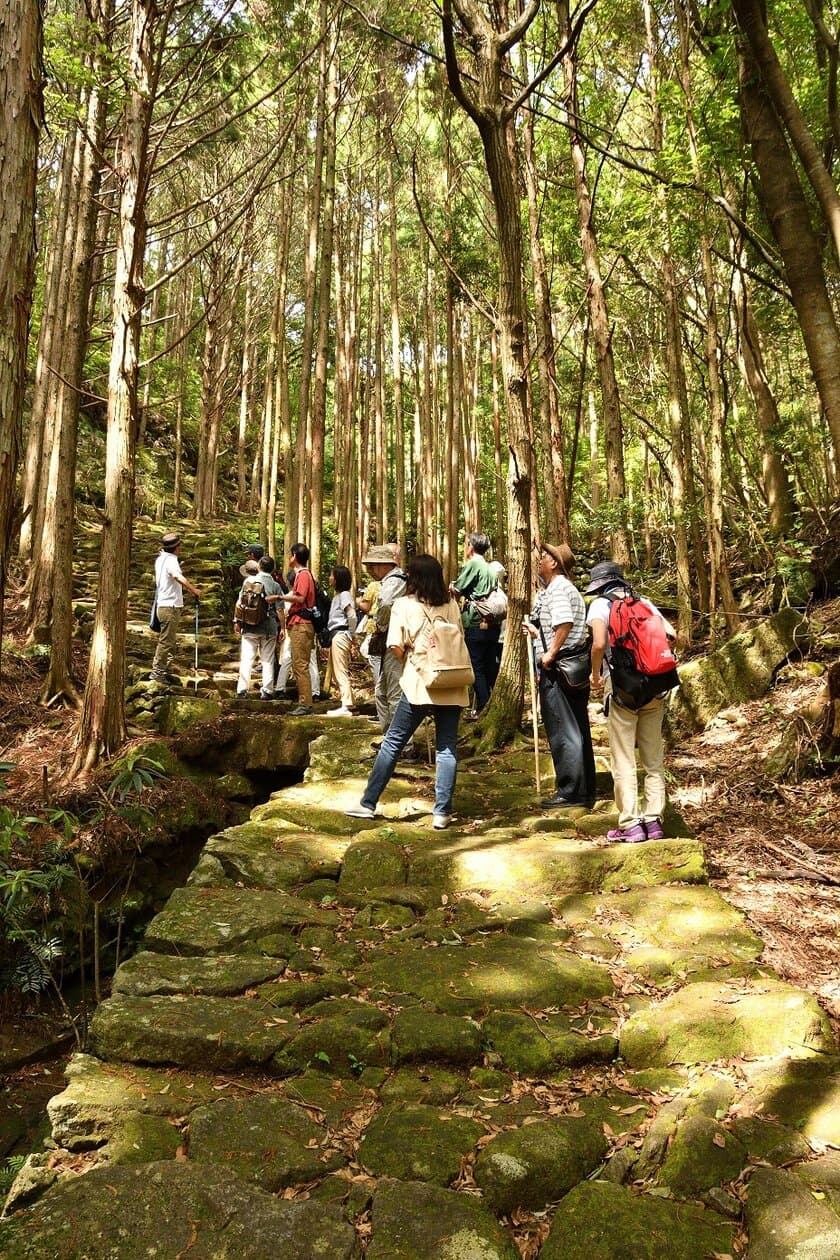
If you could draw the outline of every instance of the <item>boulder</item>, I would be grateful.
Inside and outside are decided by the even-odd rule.
[[[623,1057],[631,1067],[667,1066],[676,1063],[712,1062],[720,1059],[788,1055],[803,1058],[832,1050],[834,1045],[829,1022],[813,996],[775,979],[765,978],[732,986],[709,982],[691,984],[661,1001],[632,1014],[621,1032],[620,1049]]]
[[[388,839],[370,838],[353,842],[345,849],[339,882],[339,891],[342,895],[348,892],[368,891],[382,886],[391,887],[404,883],[406,878],[404,854],[398,845]]]
[[[555,1214],[549,1234],[540,1252],[540,1260],[666,1260],[706,1260],[713,1255],[733,1255],[734,1227],[709,1210],[683,1203],[675,1203],[643,1194],[639,1195],[620,1185],[601,1181],[587,1181],[576,1186],[561,1202]]]
[[[770,1065],[756,1073],[744,1103],[756,1112],[763,1112],[774,1117],[783,1124],[799,1131],[810,1141],[840,1145],[840,1058],[833,1056],[813,1060],[797,1061],[793,1059]]]
[[[487,1203],[498,1213],[510,1213],[519,1208],[538,1210],[558,1199],[593,1171],[603,1159],[607,1146],[601,1124],[592,1119],[561,1116],[497,1134],[480,1152],[475,1162],[474,1175]]]
[[[282,959],[263,958],[255,954],[243,955],[212,955],[204,957],[182,957],[142,951],[122,964],[115,975],[112,987],[112,996],[123,995],[141,997],[159,994],[184,994],[220,996],[233,996],[279,976],[284,968]]]
[[[379,1097],[384,1105],[410,1104],[414,1103],[435,1106],[442,1106],[454,1101],[465,1087],[465,1079],[453,1071],[427,1064],[420,1066],[404,1066],[393,1072],[379,1090]]]
[[[747,1161],[747,1152],[738,1139],[712,1118],[695,1114],[678,1125],[660,1173],[660,1180],[681,1197],[695,1198],[703,1191],[736,1178]]]
[[[420,1007],[409,1007],[397,1013],[392,1029],[392,1062],[397,1064],[431,1060],[468,1065],[479,1061],[482,1054],[482,1031],[472,1020],[452,1016],[437,1014]]]
[[[565,1015],[550,1015],[538,1021],[528,1015],[517,1012],[503,1011],[491,1014],[483,1023],[482,1030],[485,1039],[499,1056],[505,1067],[522,1074],[534,1077],[544,1076],[562,1068],[588,1063],[606,1063],[615,1058],[618,1051],[618,1038],[611,1032],[607,1031],[591,1035],[581,1031]]]
[[[101,1058],[152,1064],[173,1064],[190,1068],[228,1069],[265,1063],[284,1046],[297,1028],[294,1019],[275,1019],[255,1002],[213,997],[156,997],[117,997],[106,1000],[97,1009],[90,1027],[90,1047]]]
[[[269,824],[247,823],[222,831],[208,840],[204,852],[218,860],[226,877],[245,887],[267,889],[290,889],[321,878],[337,879],[345,843],[327,838],[278,834],[277,829]]]
[[[170,695],[166,700],[162,708],[159,726],[163,734],[170,736],[178,734],[195,725],[216,721],[221,716],[221,707],[218,700],[197,697]]]
[[[346,1163],[346,1157],[330,1145],[327,1131],[315,1121],[304,1107],[281,1097],[263,1094],[244,1099],[221,1099],[196,1109],[191,1115],[189,1152],[190,1160],[229,1169],[239,1177],[272,1192],[320,1177]]]
[[[274,1058],[273,1067],[284,1074],[311,1066],[335,1076],[342,1077],[358,1075],[366,1066],[385,1066],[390,1058],[390,1036],[387,1028],[388,1016],[375,1005],[339,998],[317,1003],[307,1010],[305,1023]]]
[[[379,1183],[373,1199],[372,1216],[372,1236],[366,1252],[366,1260],[519,1260],[518,1249],[493,1216],[476,1198],[420,1182],[383,1180]]]
[[[233,888],[203,888],[181,887],[173,892],[166,906],[149,924],[143,941],[147,949],[163,953],[194,955],[235,952],[239,948],[255,942],[267,935],[307,924],[338,926],[339,918],[333,910],[315,908],[311,903],[286,893]]]
[[[794,1173],[786,1170],[760,1167],[755,1170],[748,1186],[745,1212],[749,1238],[748,1260],[832,1260],[840,1254],[840,1219],[827,1204],[817,1200],[809,1187]]]
[[[358,1253],[355,1231],[337,1207],[306,1201],[286,1203],[242,1182],[227,1169],[172,1160],[157,1163],[97,1168],[83,1176],[66,1179],[48,1190],[31,1210],[23,1211],[0,1223],[0,1252],[6,1260],[43,1260],[47,1257],[72,1256],[84,1260],[175,1260],[179,1255],[194,1260],[346,1260],[354,1260]]]
[[[461,1170],[461,1162],[485,1133],[484,1126],[476,1121],[431,1107],[413,1104],[383,1109],[370,1122],[359,1146],[357,1160],[375,1175],[428,1182],[446,1186],[455,1180]]]

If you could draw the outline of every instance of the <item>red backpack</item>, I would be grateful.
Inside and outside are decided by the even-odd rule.
[[[639,709],[656,696],[680,686],[676,659],[667,637],[662,617],[631,591],[625,596],[606,596],[611,605],[608,626],[611,653],[609,663],[614,695],[618,702],[628,708]]]

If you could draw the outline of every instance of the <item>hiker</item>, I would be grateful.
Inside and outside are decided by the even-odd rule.
[[[400,697],[392,720],[380,747],[359,806],[346,811],[350,817],[374,818],[379,798],[393,774],[399,756],[424,718],[432,715],[435,725],[436,765],[433,827],[440,831],[450,824],[457,769],[457,736],[461,710],[468,702],[467,684],[429,689],[421,674],[428,630],[437,618],[449,623],[460,641],[465,663],[469,659],[464,648],[459,605],[449,595],[440,563],[431,555],[419,554],[413,558],[408,568],[405,596],[395,600],[391,608],[387,637],[388,651],[401,665]]]
[[[583,598],[571,580],[575,562],[571,549],[566,545],[541,544],[539,575],[543,589],[538,592],[529,622],[523,623],[523,628],[533,639],[539,673],[540,708],[553,760],[556,783],[554,795],[539,802],[546,809],[579,805],[591,810],[595,801],[595,765],[588,714],[590,687],[590,644],[586,621],[586,608]]]
[[[507,570],[501,561],[495,559],[488,562],[488,567],[493,575],[497,585],[500,589],[505,590],[507,578]],[[496,672],[497,678],[501,662],[507,625],[507,616],[499,623],[499,636],[496,647]]]
[[[609,669],[610,654],[609,631],[611,604],[629,594],[623,568],[612,561],[602,561],[593,566],[585,595],[596,595],[589,607],[587,619],[592,631],[592,689],[599,690],[603,682],[615,802],[619,816],[617,827],[607,832],[608,840],[633,843],[665,836],[662,820],[666,802],[666,788],[664,774],[664,743],[662,729],[665,708],[664,691],[636,710],[617,702]],[[659,619],[666,635],[672,639],[676,637],[674,628],[649,600],[641,600]],[[640,804],[635,750],[637,745],[644,775],[643,797]]]
[[[401,697],[400,680],[403,668],[403,657],[386,651],[387,635],[392,606],[395,600],[404,595],[406,588],[406,574],[399,566],[393,544],[370,546],[362,559],[362,563],[372,578],[380,583],[374,630],[369,643],[369,657],[380,657],[379,675],[376,681],[374,696],[380,728],[386,733],[392,721]]]
[[[244,579],[235,610],[234,633],[241,635],[240,662],[236,696],[241,699],[248,697],[254,663],[258,657],[261,664],[261,688],[259,694],[260,700],[273,700],[275,695],[274,685],[276,650],[278,635],[278,608],[282,595],[282,589],[273,577],[274,561],[270,556],[264,556],[258,561],[250,559],[238,569]]]
[[[375,579],[370,579],[357,601],[357,607],[362,616],[358,619],[356,633],[359,638],[359,650],[362,657],[366,660],[371,671],[375,690],[381,668],[381,655],[370,655],[370,641],[375,630],[375,620],[381,583]]]
[[[497,655],[501,621],[484,617],[473,602],[486,596],[497,587],[498,583],[485,559],[485,554],[490,546],[490,540],[485,533],[473,532],[466,537],[464,552],[465,560],[455,580],[450,586],[450,593],[463,600],[462,622],[467,646],[475,675],[475,714],[479,715],[487,702],[498,674]]]
[[[298,542],[292,545],[290,552],[290,565],[293,576],[292,589],[287,595],[281,595],[281,600],[288,605],[286,620],[286,631],[290,641],[291,669],[297,685],[299,704],[289,712],[292,716],[312,714],[313,689],[309,671],[309,660],[314,648],[315,632],[312,620],[307,614],[315,605],[315,584],[311,573],[308,568],[310,550],[304,543]]]
[[[253,560],[258,563],[264,557],[264,548],[258,543],[252,543],[247,545],[245,549],[246,561]]]
[[[354,701],[349,672],[349,667],[354,633],[356,629],[357,617],[351,590],[352,586],[352,576],[347,566],[337,565],[330,570],[329,581],[335,592],[330,609],[327,625],[330,636],[330,657],[334,676],[339,689],[341,703],[339,707],[327,711],[327,717],[352,716]]]
[[[185,589],[199,602],[202,593],[183,575],[179,561],[181,539],[177,533],[166,533],[161,540],[161,550],[155,560],[155,577],[156,589],[154,610],[159,623],[158,639],[150,677],[151,681],[166,684],[180,684],[180,679],[172,672],[174,651],[184,603],[183,594]]]
[[[291,670],[291,641],[284,628],[278,635],[278,665],[275,689],[277,695],[285,692]],[[312,692],[313,701],[321,700],[320,689],[320,679],[318,665],[317,648],[313,646],[310,656],[308,669]]]

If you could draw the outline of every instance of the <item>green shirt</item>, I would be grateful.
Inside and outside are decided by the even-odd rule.
[[[462,615],[462,623],[465,629],[480,626],[482,619],[481,615],[468,600],[472,598],[482,598],[489,594],[497,585],[497,579],[483,556],[475,554],[464,562],[454,583],[455,589],[465,600]]]

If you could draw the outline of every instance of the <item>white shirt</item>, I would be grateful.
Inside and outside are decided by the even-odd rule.
[[[345,630],[351,633],[356,629],[356,615],[352,596],[349,590],[335,593],[331,605],[327,625],[327,630]]]
[[[582,596],[575,586],[563,575],[558,574],[537,594],[532,615],[538,620],[546,643],[543,647],[541,635],[537,655],[550,649],[555,630],[562,625],[567,624],[571,627],[563,646],[564,651],[580,646],[586,641],[586,607]]]
[[[155,560],[155,576],[157,592],[156,596],[158,607],[176,607],[181,609],[184,605],[183,588],[177,578],[183,576],[177,556],[171,552],[161,551]]]

